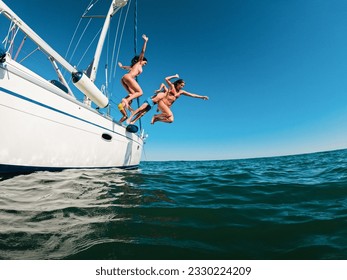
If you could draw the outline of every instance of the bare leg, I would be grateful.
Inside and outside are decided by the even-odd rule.
[[[124,75],[121,80],[121,83],[125,89],[129,94],[129,95],[122,99],[121,103],[125,110],[126,109],[129,107],[129,106],[127,98],[131,95],[136,93],[135,92],[132,88],[131,89],[128,85],[125,81],[126,81],[126,77]]]
[[[142,113],[142,111],[146,110],[146,109],[148,105],[149,104],[145,103],[143,104],[137,109],[132,111],[132,113],[128,119],[127,118],[127,123],[133,123],[132,119],[134,116],[140,114],[138,113]]]
[[[153,124],[158,121],[169,123],[172,123],[174,119],[173,115],[169,115],[169,116],[165,114],[157,114],[159,115],[154,115],[151,121],[151,124]]]
[[[123,76],[122,81],[126,86],[129,93],[129,95],[125,100],[124,102],[130,103],[132,100],[142,95],[143,93],[141,88],[135,79],[130,76],[128,76],[127,74]]]
[[[144,110],[140,112],[139,112],[131,122],[131,124],[133,124],[139,119],[144,116],[147,112],[148,111]]]
[[[171,123],[174,121],[174,117],[172,112],[168,106],[162,101],[161,100],[158,104],[158,109],[163,112],[160,114],[154,115],[151,121],[151,124],[153,124],[158,121],[166,122],[167,123]]]
[[[127,119],[127,113],[125,109],[126,108],[124,108],[122,103],[119,103],[118,106],[118,108],[122,115],[122,117],[119,122],[121,123],[125,120]]]

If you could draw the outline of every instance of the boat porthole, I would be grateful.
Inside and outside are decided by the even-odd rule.
[[[104,133],[102,135],[102,139],[106,140],[107,141],[111,141],[112,140],[112,136],[110,134]]]

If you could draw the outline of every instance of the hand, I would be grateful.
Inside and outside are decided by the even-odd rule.
[[[142,38],[145,39],[143,40],[147,42],[148,41],[148,37],[144,34],[143,33]]]
[[[210,98],[207,96],[203,96],[202,99],[204,100],[208,100]]]
[[[122,67],[123,66],[121,62],[118,62],[119,67]]]
[[[173,76],[176,78],[179,78],[179,74],[177,74]]]

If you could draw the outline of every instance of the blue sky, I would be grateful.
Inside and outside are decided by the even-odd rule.
[[[144,91],[142,101],[153,93],[166,76],[178,73],[186,82],[186,91],[211,97],[208,101],[182,96],[172,107],[176,119],[173,124],[159,123],[150,126],[153,109],[141,121],[149,136],[145,148],[144,160],[192,160],[231,159],[296,154],[347,148],[347,2],[343,0],[262,0],[228,0],[214,1],[178,0],[174,1],[138,0],[138,50],[142,44],[141,34],[146,34],[149,38],[146,54],[148,63],[138,80]],[[71,1],[63,0],[52,2],[40,0],[23,1],[5,0],[8,5],[54,48],[64,55],[80,17],[89,2],[80,0]],[[133,55],[133,11],[131,2],[130,9],[118,60],[127,65]],[[111,83],[113,100],[116,104],[126,94],[119,81],[124,72],[118,69]],[[97,83],[103,83],[103,67],[100,63],[100,71]],[[120,113],[113,109],[113,117],[120,118]],[[1,35],[8,28],[0,24]],[[79,60],[72,58],[73,65]],[[91,60],[92,55],[87,56],[87,60]]]

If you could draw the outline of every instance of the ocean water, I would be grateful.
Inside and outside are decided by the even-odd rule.
[[[120,259],[124,260],[141,259],[198,259],[282,260],[325,259],[347,259],[347,150],[293,156],[240,160],[198,161],[143,162],[138,170],[128,171],[116,169],[110,170],[67,170],[60,172],[40,172],[0,178],[0,259],[68,259]]]

